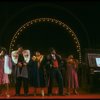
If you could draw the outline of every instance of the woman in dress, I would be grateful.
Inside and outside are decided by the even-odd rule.
[[[66,67],[67,71],[66,69],[67,82],[68,94],[69,96],[72,88],[74,94],[78,94],[77,90],[79,86],[78,81],[77,71],[78,65],[78,60],[74,59],[73,55],[69,55],[67,59],[66,60],[66,65],[67,69]]]
[[[9,77],[10,73],[11,75],[12,69],[12,65],[11,58],[7,53],[7,52],[6,48],[1,48],[0,57],[0,66],[1,64],[0,69],[1,74],[0,75],[0,83],[3,85],[5,85],[7,90],[6,91],[6,96],[9,97],[10,97],[9,92],[9,82],[10,84]]]
[[[34,95],[38,94],[37,93],[37,88],[41,88],[41,95],[44,96],[44,88],[46,85],[45,74],[44,69],[45,71],[44,66],[44,55],[43,55],[38,51],[36,51],[34,55],[33,54],[30,64],[30,69],[29,70],[30,74],[29,72],[30,76],[30,82],[32,87],[34,87]]]
[[[3,82],[4,69],[4,55],[1,49],[0,51],[0,95],[2,95]]]

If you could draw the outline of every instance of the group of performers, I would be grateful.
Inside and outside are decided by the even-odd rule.
[[[48,54],[46,55],[41,54],[41,52],[39,51],[35,51],[34,54],[31,55],[30,50],[24,50],[22,46],[18,46],[18,49],[14,51],[13,50],[9,56],[5,48],[1,48],[0,51],[0,96],[2,93],[3,88],[2,90],[3,85],[7,84],[7,96],[9,96],[9,94],[8,92],[10,80],[9,79],[9,75],[12,76],[14,81],[13,81],[15,85],[15,95],[18,96],[21,94],[20,92],[22,84],[23,84],[24,91],[24,95],[27,96],[29,91],[29,86],[33,87],[34,89],[34,95],[37,95],[37,88],[40,88],[41,90],[41,95],[43,96],[45,95],[44,88],[47,87],[48,91],[48,93],[47,93],[49,96],[52,95],[52,90],[54,81],[56,80],[58,87],[59,90],[58,95],[65,95],[64,92],[64,82],[65,80],[67,84],[66,89],[67,87],[67,95],[70,95],[72,88],[74,94],[78,94],[77,90],[79,86],[78,83],[78,79],[77,72],[78,64],[79,62],[71,55],[63,59],[61,56],[62,55],[57,54],[55,49],[54,48],[50,48]],[[66,78],[63,78],[63,74],[60,69],[64,68]]]

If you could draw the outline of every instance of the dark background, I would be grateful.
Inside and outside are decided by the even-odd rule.
[[[82,56],[84,59],[84,54],[86,49],[99,49],[100,47],[100,21],[100,2],[98,1],[76,1],[72,0],[74,1],[54,1],[56,2],[50,1],[52,2],[40,1],[1,1],[0,4],[0,45],[3,46],[5,46],[9,51],[9,46],[12,38],[15,33],[21,26],[29,21],[34,19],[37,18],[48,17],[60,20],[61,21],[68,25],[75,33],[79,40],[81,47]],[[16,41],[15,47],[16,49],[17,44],[22,44],[25,48],[29,48],[32,51],[38,49],[42,52],[45,53],[49,47],[53,47],[57,49],[57,51],[63,55],[67,55],[71,53],[77,55],[75,44],[72,38],[69,34],[69,33],[65,31],[65,29],[59,26],[52,23],[36,23],[38,24],[34,24],[24,31],[23,32],[18,38]]]

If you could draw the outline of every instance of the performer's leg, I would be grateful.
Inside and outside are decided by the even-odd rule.
[[[22,78],[21,77],[17,77],[16,80],[16,95],[19,95],[20,94],[20,90],[22,81]]]
[[[2,91],[3,93],[2,89],[3,91],[3,85],[1,83],[0,88],[0,96],[2,96]]]
[[[34,96],[36,96],[37,92],[37,88],[35,86],[34,88]]]
[[[54,76],[54,74],[53,70],[54,72],[53,68],[50,72],[49,80],[48,89],[48,95],[52,95],[52,88]]]
[[[9,99],[10,96],[9,91],[9,83],[6,83],[6,87],[7,91],[6,90],[6,95]]]
[[[23,78],[23,82],[24,90],[24,95],[27,96],[28,94],[28,78]]]
[[[44,90],[45,89],[41,88],[41,95],[44,96],[45,94],[44,95]]]
[[[58,70],[56,70],[56,78],[58,83],[59,91],[59,95],[63,95],[63,80],[61,72]]]

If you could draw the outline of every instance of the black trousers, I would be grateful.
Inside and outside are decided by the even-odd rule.
[[[52,89],[54,78],[55,78],[58,84],[59,90],[59,94],[62,95],[63,93],[63,80],[62,75],[59,69],[57,68],[53,68],[50,70],[49,77],[49,83],[48,90],[48,94],[52,94]]]
[[[16,80],[16,94],[20,94],[20,91],[22,83],[23,83],[24,90],[24,94],[27,94],[28,92],[28,78],[21,77],[17,77]]]

